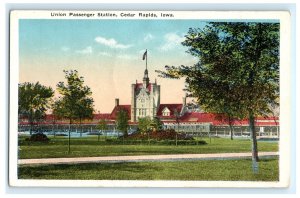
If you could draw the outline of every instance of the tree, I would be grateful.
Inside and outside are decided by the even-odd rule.
[[[70,152],[70,135],[71,125],[74,120],[80,120],[80,126],[83,118],[88,118],[92,117],[93,111],[93,98],[91,97],[92,93],[89,87],[84,85],[84,81],[83,77],[79,77],[78,71],[74,70],[68,70],[70,71],[63,70],[67,83],[61,82],[57,83],[57,89],[59,93],[62,97],[57,100],[55,105],[57,109],[54,109],[55,114],[61,117],[69,119],[69,147],[68,151]]]
[[[116,126],[117,130],[120,130],[123,134],[123,140],[124,138],[124,137],[128,136],[128,132],[127,132],[129,124],[128,126],[128,122],[129,118],[127,111],[123,109],[121,109],[117,112],[116,121]]]
[[[148,117],[138,118],[138,128],[141,133],[144,134],[148,132],[151,126],[151,118],[147,116]]]
[[[78,100],[78,105],[79,106],[75,107],[77,112],[78,112],[78,116],[79,122],[81,128],[80,132],[80,136],[82,136],[82,120],[88,118],[86,119],[91,119],[93,116],[94,109],[93,108],[93,102],[94,102],[92,98],[88,97],[83,97],[85,98],[81,98],[79,102]]]
[[[105,131],[106,134],[106,132],[106,131],[108,128],[108,127],[107,123],[105,119],[101,119],[98,124],[96,128],[100,130],[101,131]],[[98,140],[99,142],[100,134],[100,133],[98,133]],[[106,136],[105,134],[105,138],[106,138]]]
[[[148,145],[150,145],[150,132],[152,121],[150,117],[148,115],[147,117],[139,118],[138,121],[138,127],[139,131],[143,134],[146,134],[147,132],[148,141]]]
[[[154,117],[151,123],[151,126],[154,130],[159,131],[163,129],[163,124],[160,119],[159,117]]]
[[[208,111],[225,114],[229,117],[229,121],[232,117],[243,119],[248,118],[252,142],[252,158],[253,164],[257,164],[258,156],[255,128],[255,116],[271,114],[270,104],[279,105],[276,101],[279,97],[279,23],[229,22],[215,22],[207,24],[203,29],[195,28],[190,28],[185,40],[182,44],[188,47],[188,53],[200,59],[194,66],[166,66],[166,72],[158,71],[162,77],[177,78],[184,77],[187,85],[186,90],[191,97],[195,97],[202,108]]]
[[[18,112],[21,117],[23,117],[27,118],[30,125],[30,133],[31,135],[34,123],[39,121],[44,118],[45,114],[45,113],[49,107],[49,104],[54,94],[53,88],[42,85],[38,82],[34,83],[26,82],[24,83],[19,84],[18,91]]]

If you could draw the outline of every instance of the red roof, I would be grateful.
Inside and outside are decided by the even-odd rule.
[[[55,118],[54,114],[46,114],[45,116],[45,120],[54,120]]]
[[[109,113],[104,113],[100,114],[95,114],[93,115],[93,119],[99,120],[102,119],[106,119],[106,120],[110,119],[110,115],[112,114]]]
[[[188,112],[186,113],[180,118],[180,122],[205,122],[207,123],[215,121],[216,116],[215,114],[207,113],[192,112]]]
[[[193,112],[186,112],[180,119],[180,123],[209,123],[216,126],[228,125],[228,121],[224,115],[220,114],[207,113]],[[174,113],[175,111],[180,112],[182,108],[182,104],[160,104],[157,115],[162,119],[164,123],[172,123],[176,122]],[[115,107],[111,113],[95,114],[93,116],[93,120],[83,120],[83,123],[97,123],[101,119],[111,120],[108,123],[113,123],[116,118],[117,112],[123,108],[128,114],[130,120],[131,116],[131,105],[120,105]],[[257,117],[255,120],[255,126],[279,126],[279,117]],[[53,124],[54,121],[58,124],[67,124],[70,122],[66,119],[53,120],[55,119],[53,114],[46,114],[45,119],[41,122],[35,124]],[[232,124],[236,126],[248,126],[249,124],[247,119],[241,120],[235,119]],[[167,107],[170,111],[170,116],[162,116],[162,110]],[[18,124],[28,124],[28,121],[25,119],[20,119]],[[131,124],[137,124],[135,123],[130,123]]]
[[[144,88],[143,87],[143,83],[136,83],[135,86],[135,90],[140,89]],[[147,90],[150,92],[152,88],[152,84],[150,82],[147,87]]]
[[[131,116],[131,105],[118,105],[117,107],[116,105],[110,115],[110,119],[115,120],[116,120],[117,114],[117,112],[121,110],[122,109],[126,111],[127,111],[129,118],[130,120]]]
[[[175,110],[179,113],[180,113],[183,105],[181,104],[160,104],[157,114],[157,116],[161,117],[162,118],[174,118],[175,116],[174,114]],[[162,111],[166,108],[168,108],[170,111],[170,116],[163,116],[163,112]]]
[[[187,112],[180,118],[180,122],[189,122],[206,123],[210,123],[214,125],[228,125],[228,121],[225,116],[224,116],[221,114],[205,113],[195,112]],[[268,117],[266,118],[262,117],[258,117],[257,119],[256,117],[255,124],[257,126],[274,126],[279,125],[278,118],[276,117]],[[242,120],[234,119],[232,123],[234,125],[244,125],[248,126],[249,124],[247,119]]]

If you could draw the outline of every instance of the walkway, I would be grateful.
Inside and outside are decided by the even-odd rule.
[[[22,159],[18,160],[18,165],[31,165],[38,164],[36,165],[49,164],[66,164],[89,163],[109,163],[132,162],[156,161],[158,161],[194,160],[213,160],[236,159],[251,159],[251,153],[216,153],[212,154],[186,154],[164,155],[153,155],[131,156],[116,156],[94,157],[88,157],[66,158],[55,158],[33,159]],[[259,158],[273,158],[280,155],[278,152],[259,152]]]

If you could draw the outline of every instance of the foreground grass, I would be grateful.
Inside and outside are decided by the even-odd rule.
[[[19,148],[19,159],[48,158],[71,157],[84,157],[107,156],[142,155],[165,154],[192,154],[215,153],[247,152],[251,152],[251,140],[237,140],[239,139],[232,140],[224,138],[211,138],[213,139],[203,138],[209,144],[203,145],[181,145],[177,146],[173,145],[110,145],[104,144],[104,141],[98,142],[96,137],[78,138],[71,139],[71,151],[68,155],[68,138],[60,137],[53,140],[53,139],[48,143],[30,143],[30,144],[20,141]],[[278,142],[259,142],[258,147],[259,151],[278,151]]]
[[[195,180],[226,181],[279,181],[279,176],[278,159],[264,159],[259,162],[259,174],[252,174],[251,160],[220,160],[198,161],[187,161],[165,162],[150,162],[112,163],[102,163],[61,165],[29,166],[20,166],[18,170],[18,177],[21,179],[58,179],[75,180],[79,179],[84,180]]]

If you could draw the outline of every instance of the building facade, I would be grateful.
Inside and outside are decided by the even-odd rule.
[[[215,136],[230,136],[230,128],[228,125],[228,121],[225,116],[211,113],[203,112],[199,109],[196,110],[190,109],[186,103],[186,98],[184,97],[181,104],[161,104],[160,101],[161,96],[160,87],[157,82],[151,83],[148,74],[147,67],[144,72],[144,76],[142,82],[137,82],[131,85],[131,104],[120,104],[120,100],[116,97],[115,102],[115,106],[111,112],[112,113],[94,114],[93,118],[89,120],[83,120],[83,130],[89,132],[98,131],[96,127],[100,120],[106,120],[110,131],[116,131],[115,121],[117,117],[118,111],[123,110],[127,112],[129,119],[129,131],[135,131],[137,128],[139,118],[149,117],[152,119],[157,116],[162,122],[165,129],[173,129],[179,132],[188,133],[194,136],[212,135]],[[255,127],[258,137],[262,136],[273,137],[279,137],[279,117],[270,117],[266,118],[262,117],[255,120]],[[54,115],[47,115],[44,121],[40,123],[36,123],[37,126],[45,131],[62,130],[70,130],[68,120],[57,120]],[[233,120],[233,135],[239,137],[244,136],[248,137],[250,136],[248,124],[248,120]],[[27,131],[30,127],[27,119],[19,119],[19,131]],[[73,125],[74,131],[77,131],[78,125],[75,120]]]
[[[136,83],[131,85],[131,122],[136,122],[140,118],[146,117],[150,117],[152,119],[157,115],[158,109],[160,105],[160,85],[157,84],[156,80],[155,79],[155,83],[150,83],[150,80],[148,75],[148,71],[146,68],[144,72],[143,82],[141,83],[136,82]]]

